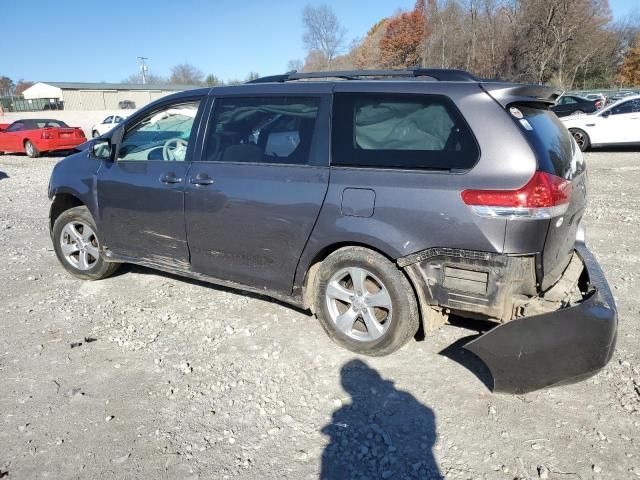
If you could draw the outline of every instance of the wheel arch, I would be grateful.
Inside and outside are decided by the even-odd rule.
[[[591,137],[589,133],[582,127],[572,126],[574,127],[568,127],[569,132],[572,137],[576,143],[579,147],[581,151],[585,151],[589,149],[593,145]],[[575,135],[578,131],[583,136],[583,140],[585,143],[585,147],[582,147],[578,142],[578,140]]]
[[[406,269],[400,267],[397,263],[397,259],[384,250],[365,242],[346,241],[329,244],[318,250],[304,270],[304,276],[300,285],[302,304],[303,308],[311,310],[315,314],[313,310],[313,291],[309,286],[313,284],[316,275],[320,265],[327,257],[341,248],[350,247],[363,247],[378,253],[392,262],[405,277],[411,286],[418,306],[419,324],[419,329],[416,335],[416,339],[424,339],[427,333],[437,329],[444,321],[444,317],[441,313],[437,313],[427,301],[426,297],[418,291],[420,287],[413,276],[409,275]]]
[[[310,289],[308,287],[312,285],[319,266],[327,257],[341,248],[350,247],[363,247],[378,253],[386,258],[391,262],[395,264],[395,259],[391,257],[388,253],[383,250],[365,242],[351,241],[343,241],[329,244],[319,249],[299,270],[299,286],[301,290],[304,308],[312,308],[313,302]]]
[[[56,219],[65,211],[78,206],[86,206],[86,204],[78,198],[78,196],[68,192],[63,192],[59,193],[56,193],[50,206],[49,223],[49,228],[51,233]]]

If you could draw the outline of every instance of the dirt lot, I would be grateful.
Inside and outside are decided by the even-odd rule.
[[[123,267],[115,277],[94,283],[72,279],[57,263],[48,234],[46,188],[51,168],[59,158],[28,159],[24,156],[0,156],[0,243],[2,247],[0,282],[0,478],[79,478],[94,479],[183,478],[311,479],[326,478],[569,479],[626,479],[640,477],[640,362],[637,281],[640,276],[640,242],[639,215],[640,155],[637,151],[588,153],[591,195],[587,222],[589,242],[604,269],[619,303],[620,322],[618,350],[606,370],[582,383],[519,396],[493,395],[473,372],[439,352],[476,332],[466,328],[446,326],[426,341],[414,341],[393,356],[376,359],[357,357],[335,346],[311,316],[269,300],[136,267]]]

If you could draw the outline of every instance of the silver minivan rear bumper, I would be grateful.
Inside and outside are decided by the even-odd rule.
[[[498,326],[467,344],[465,348],[475,354],[487,365],[493,377],[493,391],[510,393],[522,393],[550,386],[575,382],[595,374],[607,364],[613,355],[617,336],[617,310],[613,296],[605,277],[597,261],[584,243],[576,243],[576,251],[583,261],[588,279],[588,291],[583,300],[569,307],[538,315],[516,319]]]

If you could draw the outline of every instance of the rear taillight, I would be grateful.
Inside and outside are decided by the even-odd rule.
[[[600,109],[602,106],[602,102],[598,100],[598,101],[595,102],[595,105],[597,109]]]
[[[50,131],[44,130],[41,135],[41,139],[52,139],[53,137],[53,135],[51,131]]]
[[[536,172],[530,181],[524,186],[516,190],[466,190],[461,193],[463,201],[473,209],[475,213],[483,217],[520,218],[550,218],[562,215],[566,212],[570,201],[572,186],[570,182],[560,177],[544,172]]]
[[[76,129],[76,136],[78,137],[85,138],[85,135],[82,129]]]

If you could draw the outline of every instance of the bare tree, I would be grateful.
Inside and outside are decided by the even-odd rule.
[[[14,95],[18,96],[22,96],[23,92],[27,89],[34,85],[34,82],[26,81],[24,79],[20,79],[15,86]]]
[[[298,71],[298,72],[302,71],[304,64],[302,60],[298,59],[292,59],[288,61],[287,66],[287,71]]]
[[[305,32],[303,36],[303,41],[309,52],[314,51],[320,52],[327,58],[327,67],[330,68],[332,60],[341,52],[345,45],[346,33],[346,29],[342,27],[336,15],[331,8],[325,5],[314,7],[307,5],[303,10],[302,15]]]
[[[152,84],[159,85],[167,83],[167,79],[163,77],[147,72],[145,74],[147,84]],[[142,77],[140,72],[129,75],[129,77],[123,79],[121,83],[136,84],[142,84]]]
[[[198,85],[202,84],[204,76],[203,72],[191,64],[185,63],[183,64],[179,64],[171,68],[170,83],[186,85]]]

